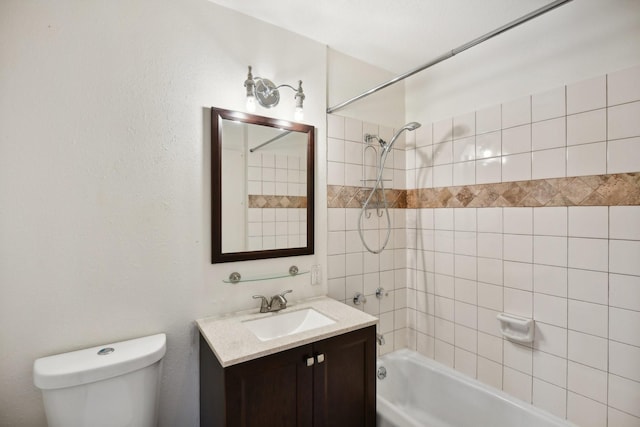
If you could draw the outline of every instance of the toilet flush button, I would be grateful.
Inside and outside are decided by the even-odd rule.
[[[105,347],[107,348],[103,348],[98,351],[97,354],[101,356],[103,355],[107,355],[114,352],[115,350],[114,348],[110,347]]]

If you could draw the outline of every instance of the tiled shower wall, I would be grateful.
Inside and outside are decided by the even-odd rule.
[[[430,209],[408,210],[409,279],[408,304],[409,347],[482,381],[562,417],[567,417],[580,425],[606,426],[607,416],[614,419],[626,418],[633,425],[639,421],[630,415],[640,416],[640,246],[640,206],[623,207],[577,207]],[[532,346],[516,344],[502,338],[496,316],[500,311],[536,319],[536,337]],[[610,426],[626,425],[615,421]]]
[[[638,199],[639,175],[630,174],[631,187],[603,195],[611,206],[583,206],[579,197],[566,198],[566,206],[520,205],[517,199],[498,207],[418,208],[409,200],[408,209],[395,209],[392,254],[377,256],[377,263],[360,249],[354,229],[357,208],[329,208],[329,295],[348,302],[354,290],[369,294],[364,309],[381,317],[380,331],[393,336],[395,348],[405,345],[484,382],[582,426],[640,426],[640,206],[614,206]],[[600,175],[640,171],[640,67],[581,82],[423,126],[407,138],[406,151],[406,187],[397,179],[396,188],[418,189],[467,185],[472,193],[478,184],[547,179],[563,186],[563,177]],[[536,337],[533,345],[515,344],[502,338],[496,316],[500,311],[536,319]],[[329,140],[329,168],[357,169],[357,164],[340,157],[341,145]],[[329,133],[347,144],[346,127],[358,127],[353,120],[329,117]],[[394,290],[392,301],[372,299],[373,284]],[[360,185],[338,179],[329,176],[329,185]],[[356,268],[364,257],[371,259],[366,272]],[[403,164],[396,159],[394,178]]]
[[[341,203],[341,207],[328,209],[328,280],[329,296],[354,306],[353,296],[358,292],[366,296],[366,302],[356,307],[380,318],[378,328],[385,338],[385,345],[381,347],[383,352],[405,347],[407,334],[406,323],[407,316],[406,277],[406,232],[405,221],[406,209],[390,209],[391,231],[386,249],[379,255],[369,253],[362,244],[357,229],[361,205],[353,197]],[[371,177],[371,167],[374,157],[367,153],[363,172],[364,134],[374,134],[388,142],[393,134],[393,129],[330,114],[328,118],[328,184],[333,187],[357,189],[372,185],[361,180]],[[386,162],[385,188],[404,188],[405,176],[405,153],[403,149],[393,149]],[[379,217],[375,209],[370,212],[369,218],[363,217],[362,230],[365,240],[371,248],[378,248],[386,238],[386,216]],[[384,288],[383,298],[377,299],[375,295],[378,287]]]
[[[415,138],[415,143],[406,148],[407,188],[428,188],[519,181],[640,171],[640,68],[633,68],[521,98],[499,105],[429,124],[425,124],[409,137]]]

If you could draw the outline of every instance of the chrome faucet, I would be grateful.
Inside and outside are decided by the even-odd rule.
[[[276,312],[285,308],[286,308],[287,302],[285,295],[292,292],[292,290],[287,290],[279,294],[275,295],[269,300],[265,297],[261,295],[254,295],[253,298],[262,300],[261,302],[260,313],[272,312]]]

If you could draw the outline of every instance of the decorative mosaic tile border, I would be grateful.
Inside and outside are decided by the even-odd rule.
[[[341,186],[329,185],[327,188],[327,193],[328,207],[333,208],[360,208],[368,197],[370,193],[371,189],[367,188],[348,186]],[[407,190],[401,190],[385,189],[385,193],[387,204],[389,208],[407,208]],[[381,190],[377,190],[378,194],[374,195],[372,202],[382,204]]]
[[[640,205],[640,172],[630,173],[573,177],[511,182],[410,190],[387,190],[389,207],[398,208],[434,208],[493,207],[594,206]],[[328,186],[328,207],[343,208],[361,207],[368,190],[357,187],[339,186]]]
[[[248,208],[307,208],[307,196],[296,196],[274,195],[248,195]]]

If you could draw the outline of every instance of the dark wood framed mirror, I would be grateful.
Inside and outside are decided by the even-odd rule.
[[[212,263],[218,263],[314,254],[314,204],[315,128],[309,125],[212,107],[211,185],[212,229]]]

